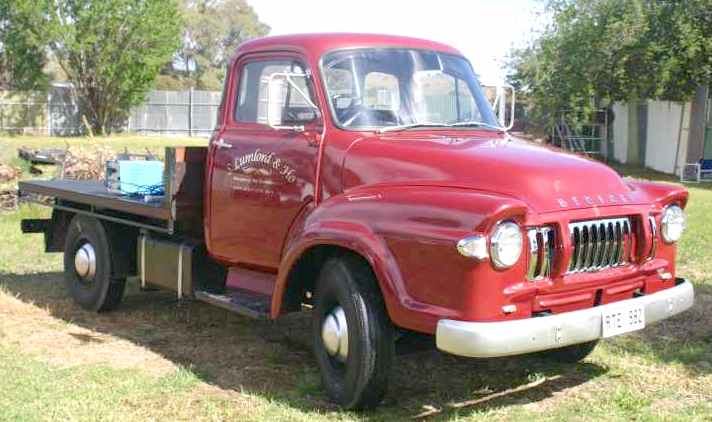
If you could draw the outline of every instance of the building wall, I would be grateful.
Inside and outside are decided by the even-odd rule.
[[[613,106],[614,119],[612,123],[613,129],[613,156],[614,160],[623,163],[627,161],[628,151],[628,142],[629,108],[627,104],[619,103],[615,103]]]
[[[674,102],[662,101],[649,101],[647,113],[646,143],[645,166],[652,169],[671,174],[679,174],[678,168],[686,161],[687,153],[687,145],[689,134],[689,123],[691,104],[687,103],[683,104]],[[679,129],[682,123],[682,130]]]
[[[687,162],[695,162],[706,155],[705,158],[709,158],[712,151],[705,151],[705,146],[706,126],[712,126],[712,122],[708,122],[708,115],[707,104],[709,96],[709,89],[706,87],[698,87],[692,102],[691,110],[689,139],[687,151]]]
[[[613,108],[614,115],[613,126],[613,154],[611,158],[619,162],[643,166],[659,171],[671,174],[679,174],[680,168],[689,161],[688,152],[688,142],[703,142],[703,140],[694,139],[690,141],[690,128],[691,116],[696,113],[693,119],[699,118],[697,108],[693,108],[692,103],[681,103],[665,101],[648,101],[644,103],[614,103]],[[679,129],[682,116],[682,130]]]

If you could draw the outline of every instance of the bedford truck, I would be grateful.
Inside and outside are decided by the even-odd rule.
[[[241,44],[230,64],[216,128],[207,147],[168,148],[165,157],[165,197],[153,202],[108,191],[102,182],[63,180],[21,182],[21,195],[51,197],[52,218],[22,221],[23,232],[43,233],[47,252],[63,252],[66,289],[79,306],[98,312],[114,310],[121,302],[127,277],[144,287],[174,290],[178,297],[203,301],[249,317],[275,319],[287,313],[308,310],[312,315],[311,343],[326,393],[343,408],[366,408],[376,406],[385,394],[396,341],[406,332],[433,336],[437,349],[460,356],[484,358],[541,352],[560,361],[575,362],[587,356],[601,339],[635,331],[688,309],[693,303],[693,284],[675,276],[676,248],[685,226],[686,190],[680,186],[622,179],[614,170],[593,159],[513,138],[495,115],[470,63],[457,49],[435,42],[404,37],[360,34],[316,34],[261,38]]]

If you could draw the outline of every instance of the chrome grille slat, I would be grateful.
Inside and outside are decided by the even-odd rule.
[[[577,243],[578,245],[577,249],[576,261],[574,267],[574,271],[579,271],[583,268],[584,262],[583,262],[585,250],[587,246],[586,242],[584,240],[584,232],[582,227],[577,227],[578,237]]]
[[[598,264],[598,268],[601,269],[608,267],[608,262],[607,258],[608,254],[608,226],[604,224],[600,224],[599,229],[599,233],[601,240],[601,249],[599,253]]]
[[[606,258],[606,267],[610,267],[615,265],[614,256],[615,258],[615,247],[616,243],[615,230],[615,223],[608,226],[607,234],[608,232],[608,250]]]
[[[632,247],[632,243],[630,237],[632,233],[631,227],[629,221],[626,220],[623,224],[624,225],[623,242],[624,249],[623,262],[629,262],[630,260],[631,251]]]
[[[631,223],[629,218],[611,218],[605,219],[575,222],[569,223],[569,231],[571,242],[571,255],[568,267],[568,273],[597,271],[607,268],[625,265],[630,262],[633,231],[631,229]]]
[[[528,230],[527,235],[529,246],[529,256],[527,276],[528,280],[539,280],[550,276],[553,256],[554,232],[551,227],[545,226],[543,227],[533,228]]]
[[[540,235],[542,239],[542,256],[540,272],[540,276],[545,277],[549,277],[550,273],[551,263],[551,240],[550,236],[552,233],[551,228],[547,227],[540,228]]]
[[[587,245],[586,256],[583,266],[588,270],[592,269],[592,263],[593,253],[595,249],[595,225],[584,227],[584,231],[587,231],[586,244]]]
[[[532,280],[538,276],[539,258],[538,230],[534,229],[528,231],[527,235],[529,243],[529,256],[528,275],[528,279]]]
[[[616,242],[614,259],[614,263],[620,262],[623,256],[623,224],[620,222],[616,222],[615,227]]]
[[[609,254],[609,225],[605,224],[601,224],[602,241],[603,247],[599,259],[599,268],[602,269],[609,267],[609,262],[608,258]]]

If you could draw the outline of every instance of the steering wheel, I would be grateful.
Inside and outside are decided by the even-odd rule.
[[[349,116],[345,118],[343,125],[346,126],[351,126],[358,118],[362,116],[366,116],[366,113],[370,110],[362,106],[358,106],[358,108],[354,108],[351,112]]]
[[[343,125],[348,127],[352,125],[361,118],[365,120],[364,124],[371,126],[377,126],[383,124],[400,124],[400,118],[396,111],[387,109],[374,109],[364,106],[354,107],[344,119]]]

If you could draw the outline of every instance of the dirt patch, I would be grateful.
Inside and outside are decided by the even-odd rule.
[[[94,363],[107,365],[117,368],[137,367],[158,375],[169,373],[176,369],[175,363],[146,348],[139,346],[128,340],[86,328],[68,321],[59,320],[52,316],[49,308],[25,302],[6,290],[0,288],[0,336],[4,341],[25,351],[39,355],[51,363],[59,367],[67,367]],[[73,304],[58,302],[55,306],[78,312]]]

